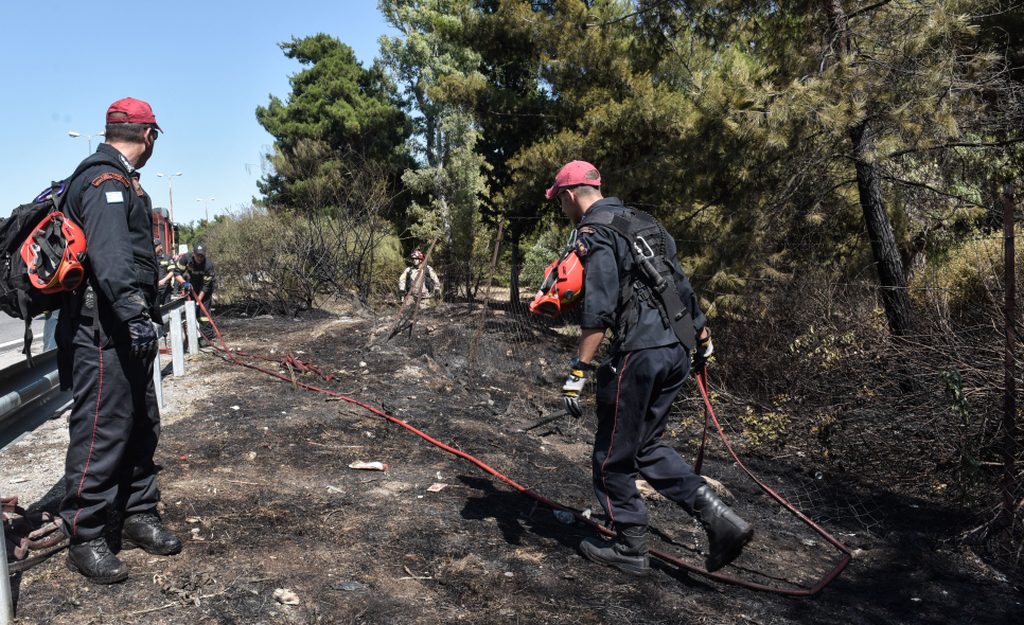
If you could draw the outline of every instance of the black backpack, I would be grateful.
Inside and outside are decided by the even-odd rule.
[[[61,211],[66,199],[66,193],[71,181],[85,169],[104,161],[89,159],[80,165],[71,176],[63,181],[53,183],[30,203],[21,205],[14,209],[9,218],[0,218],[0,311],[25,321],[25,330],[23,352],[29,365],[33,365],[30,348],[33,337],[30,324],[35,316],[47,312],[57,310],[61,307],[62,293],[44,293],[30,282],[27,266],[20,253],[22,245],[40,223],[50,214]],[[52,249],[40,250],[41,254],[58,254],[64,247],[58,244]],[[60,260],[60,256],[48,260],[54,267]],[[53,236],[62,236],[58,228]]]
[[[627,281],[628,299],[635,302],[636,297],[645,298],[638,288],[649,292],[666,328],[671,328],[679,341],[689,352],[695,346],[695,329],[691,314],[677,288],[675,271],[669,259],[665,258],[665,239],[668,235],[661,223],[648,213],[630,208],[626,214],[608,212],[588,213],[577,226],[606,226],[620,235],[628,242],[638,273],[634,282]],[[635,323],[637,319],[635,315],[624,320],[626,324]]]

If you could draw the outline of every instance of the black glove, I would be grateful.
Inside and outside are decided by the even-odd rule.
[[[158,348],[158,338],[150,318],[147,315],[143,314],[128,320],[128,328],[131,340],[130,352],[133,357],[146,360],[151,359],[155,356]]]
[[[693,371],[701,371],[706,367],[707,363],[714,353],[714,347],[711,338],[710,331],[705,328],[703,338],[698,338],[693,351],[692,365]]]

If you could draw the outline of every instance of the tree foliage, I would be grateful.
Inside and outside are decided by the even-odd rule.
[[[1013,139],[1020,103],[1006,66],[985,42],[980,23],[994,2],[938,0],[923,3],[789,1],[763,4],[741,0],[609,2],[551,2],[549,11],[533,9],[533,39],[541,48],[537,64],[549,132],[513,154],[510,181],[495,190],[503,197],[537,198],[528,205],[535,215],[546,210],[538,196],[560,163],[578,157],[600,164],[607,190],[664,218],[674,230],[690,268],[707,277],[708,291],[724,313],[759,309],[757,282],[782,278],[806,267],[831,267],[838,277],[878,272],[884,297],[903,293],[906,282],[902,265],[922,262],[918,256],[954,243],[948,228],[973,229],[991,201],[992,181],[1014,173],[1002,142]],[[834,8],[846,16],[843,38],[837,36]],[[506,2],[498,5],[523,7],[532,3]],[[879,248],[887,227],[892,233]]]
[[[996,186],[1020,172],[1022,103],[1020,84],[1021,20],[1006,0],[782,0],[770,3],[741,0],[382,0],[379,8],[400,35],[382,38],[381,60],[364,71],[346,45],[324,34],[281,44],[286,54],[306,67],[291,78],[293,93],[286,104],[274,97],[256,116],[275,137],[274,171],[260,186],[271,203],[322,210],[324,190],[341,185],[342,152],[389,164],[412,207],[390,215],[395,226],[424,243],[438,236],[451,268],[471,264],[481,223],[505,222],[512,253],[512,298],[518,296],[519,245],[546,216],[558,213],[540,195],[560,163],[579,157],[600,165],[607,191],[662,218],[680,241],[684,264],[702,280],[713,312],[746,315],[764,305],[759,282],[783,280],[808,268],[829,270],[837,278],[875,274],[893,333],[910,326],[910,303],[903,295],[911,271],[955,248],[962,237],[992,224]]]
[[[385,163],[395,181],[410,163],[405,143],[411,131],[409,119],[396,103],[394,89],[378,65],[365,70],[356,59],[352,49],[335,38],[322,33],[310,37],[293,39],[280,45],[286,57],[296,60],[306,68],[289,77],[292,91],[286,102],[272,95],[267,106],[257,107],[256,119],[275,138],[274,153],[269,156],[273,171],[258,185],[268,205],[298,208],[310,206],[323,207],[314,201],[324,184],[346,167],[341,161],[342,155],[353,154],[362,162]]]
[[[441,240],[446,291],[455,285],[471,289],[472,277],[467,270],[472,267],[482,197],[485,192],[485,160],[476,148],[479,135],[479,126],[471,111],[458,105],[473,99],[484,83],[483,75],[478,71],[479,55],[462,41],[465,19],[471,12],[471,3],[466,0],[383,0],[379,5],[386,18],[404,36],[382,38],[382,62],[390,69],[417,113],[415,143],[420,161],[419,166],[406,172],[403,181],[416,198],[410,210],[416,222],[411,233],[421,241]]]

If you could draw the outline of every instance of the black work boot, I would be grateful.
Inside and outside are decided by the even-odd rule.
[[[80,573],[92,582],[100,584],[110,584],[124,581],[128,576],[128,570],[124,563],[110,551],[105,537],[100,537],[80,543],[72,543],[69,547],[66,561],[69,569]]]
[[[122,532],[123,546],[128,549],[135,547],[139,547],[149,553],[156,555],[171,555],[180,552],[182,548],[182,541],[163,527],[160,518],[154,513],[142,513],[128,516],[124,522]]]
[[[694,515],[703,526],[708,536],[709,552],[706,561],[706,571],[715,572],[739,556],[743,548],[753,538],[753,528],[721,501],[709,486],[705,485],[698,489],[694,509]]]
[[[584,556],[592,561],[612,567],[629,574],[640,576],[648,575],[650,569],[646,531],[646,526],[640,525],[617,526],[617,535],[614,540],[608,541],[598,538],[585,538],[580,545],[580,549]]]

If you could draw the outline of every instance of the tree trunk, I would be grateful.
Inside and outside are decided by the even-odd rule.
[[[890,220],[886,211],[877,167],[873,160],[874,137],[869,119],[865,119],[849,129],[848,134],[852,144],[860,201],[882,289],[882,299],[890,331],[893,336],[905,336],[911,332],[913,324],[912,311],[906,287],[906,275]],[[836,39],[835,44],[840,57],[846,57],[852,53],[851,33],[847,16],[839,0],[824,0],[824,7],[831,20]]]
[[[895,336],[906,336],[911,332],[913,325],[913,315],[906,287],[906,275],[890,220],[886,211],[877,168],[870,155],[874,145],[870,123],[865,120],[850,130],[849,135],[852,143],[860,201],[882,289],[881,295],[890,331]]]

